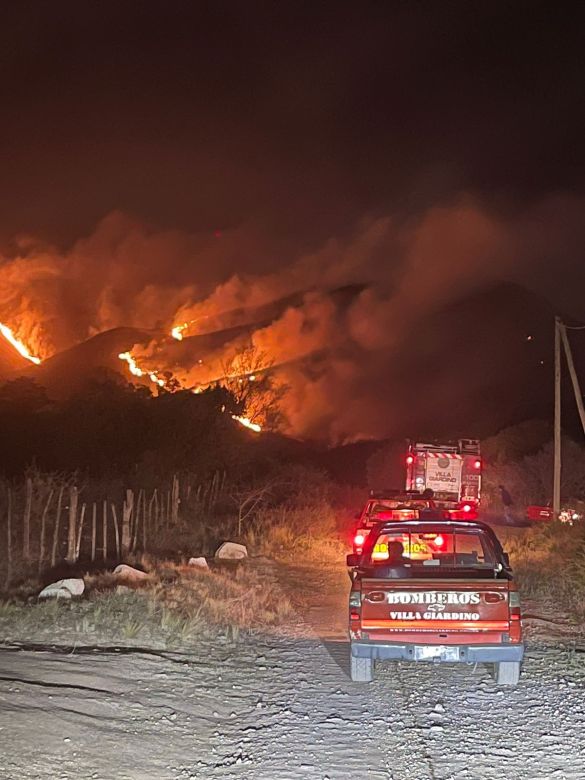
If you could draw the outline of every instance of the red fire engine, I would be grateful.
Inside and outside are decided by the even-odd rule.
[[[438,502],[448,502],[469,503],[476,507],[480,504],[482,464],[479,441],[474,439],[461,439],[455,442],[443,443],[408,442],[406,487],[406,491],[419,491],[432,490],[434,499]]]

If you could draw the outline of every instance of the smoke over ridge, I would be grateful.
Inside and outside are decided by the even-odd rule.
[[[176,325],[186,324],[183,342],[165,338],[135,351],[151,370],[169,370],[186,385],[214,381],[240,348],[250,345],[279,367],[278,378],[286,388],[282,403],[288,431],[299,434],[324,435],[336,440],[361,435],[376,435],[392,428],[388,416],[405,413],[406,399],[395,397],[389,410],[393,360],[399,355],[424,354],[427,345],[415,341],[416,330],[433,315],[471,291],[481,290],[501,279],[527,283],[551,266],[569,264],[585,249],[582,201],[561,196],[543,201],[513,216],[502,216],[465,196],[452,205],[438,206],[408,220],[383,216],[364,219],[345,237],[334,237],[308,252],[268,241],[257,226],[247,225],[215,235],[190,234],[174,230],[154,230],[116,211],[103,219],[92,233],[64,251],[21,236],[11,253],[0,257],[0,318],[42,359],[109,328],[122,326],[169,331]],[[344,296],[338,290],[359,284]]]

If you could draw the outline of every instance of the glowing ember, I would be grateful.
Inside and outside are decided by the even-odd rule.
[[[162,387],[165,385],[165,381],[158,376],[156,372],[145,371],[139,367],[129,351],[118,354],[119,359],[124,361],[128,364],[129,370],[134,376],[140,377],[147,376],[154,383]]]
[[[242,425],[258,433],[262,430],[261,426],[256,423],[252,422],[249,418],[233,415],[231,417]]]
[[[6,340],[10,342],[13,347],[25,358],[31,362],[37,365],[41,363],[41,359],[32,355],[24,344],[15,337],[12,330],[4,324],[0,323],[0,331]]]
[[[186,322],[176,326],[172,328],[171,332],[171,336],[175,339],[179,341],[183,340],[183,331],[188,327],[190,323]]]

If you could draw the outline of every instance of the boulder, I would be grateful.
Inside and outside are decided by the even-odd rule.
[[[209,569],[207,561],[205,557],[193,557],[189,559],[188,564],[189,566],[194,567],[205,569]]]
[[[79,578],[70,578],[57,581],[45,587],[39,594],[38,598],[42,599],[49,598],[53,598],[69,600],[73,597],[77,597],[83,594],[85,587],[84,579]]]
[[[114,570],[113,574],[118,580],[126,582],[140,582],[148,579],[149,575],[142,571],[128,565],[120,564]]]
[[[217,550],[214,557],[221,559],[229,559],[234,560],[246,558],[248,555],[246,546],[236,543],[227,541],[223,543]]]

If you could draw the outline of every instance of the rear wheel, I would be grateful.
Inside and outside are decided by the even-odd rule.
[[[495,664],[495,675],[497,684],[505,686],[515,686],[518,684],[520,676],[520,662],[507,661],[505,662],[500,662]]]
[[[352,681],[359,682],[372,682],[374,675],[374,662],[372,658],[362,658],[351,655],[350,660],[350,674]]]

